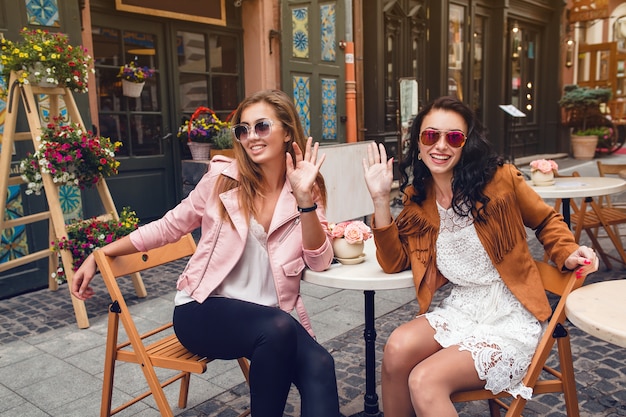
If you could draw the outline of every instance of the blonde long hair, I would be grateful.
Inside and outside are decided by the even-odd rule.
[[[277,118],[292,140],[285,143],[285,151],[291,155],[295,166],[295,154],[293,150],[292,142],[297,143],[301,150],[305,149],[307,138],[304,133],[300,119],[292,99],[284,91],[271,89],[259,91],[245,98],[239,105],[232,118],[233,125],[240,122],[243,111],[251,105],[263,102],[271,106],[274,110]],[[263,176],[259,165],[253,162],[239,142],[234,140],[234,151],[240,174],[240,181],[221,175],[216,184],[218,194],[239,186],[242,190],[239,194],[239,203],[247,218],[257,214],[254,204],[255,197],[259,196],[263,197],[264,191]],[[315,192],[321,202],[325,205],[327,196],[324,180],[321,173],[317,175]],[[221,210],[222,217],[228,217],[225,209],[222,205]]]

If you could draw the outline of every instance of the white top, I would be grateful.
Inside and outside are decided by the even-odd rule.
[[[530,181],[526,182],[543,198],[580,198],[614,194],[626,191],[626,183],[623,179],[611,177],[572,177],[562,178],[556,177],[554,185],[544,186],[536,186]]]
[[[387,290],[414,287],[414,283],[412,273],[410,269],[393,274],[388,274],[384,272],[378,263],[376,257],[376,248],[373,239],[367,239],[364,246],[365,261],[361,263],[354,265],[332,264],[328,270],[320,272],[305,269],[302,279],[307,282],[328,287],[353,290]]]
[[[228,276],[213,292],[211,296],[223,297],[245,301],[267,306],[277,307],[279,303],[273,276],[270,265],[269,256],[267,249],[267,234],[262,226],[251,216],[249,230],[243,254]],[[174,305],[181,305],[194,300],[183,290],[177,292]]]
[[[567,317],[574,325],[590,335],[622,347],[626,347],[626,279],[606,281],[583,286],[575,290],[567,297],[565,310]]]

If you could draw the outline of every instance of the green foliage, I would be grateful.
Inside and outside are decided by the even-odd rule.
[[[568,112],[568,121],[569,125],[583,131],[587,130],[587,124],[590,117],[599,115],[599,104],[606,103],[610,100],[612,93],[611,89],[581,87],[577,85],[566,85],[564,88],[564,93],[562,97],[559,101],[559,105]],[[603,118],[594,117],[594,120],[602,120]],[[591,126],[592,129],[597,126]]]
[[[221,129],[218,133],[213,139],[213,148],[218,149],[233,149],[233,135],[230,129],[225,127]]]

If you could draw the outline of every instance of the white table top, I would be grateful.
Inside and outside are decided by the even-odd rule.
[[[393,274],[388,274],[383,271],[377,261],[375,253],[376,249],[373,239],[369,239],[365,241],[364,253],[366,254],[365,261],[359,264],[352,265],[334,264],[326,271],[318,272],[307,269],[304,271],[303,280],[307,282],[328,287],[355,290],[387,290],[405,288],[409,288],[414,286],[412,272],[408,270]]]
[[[626,348],[626,280],[622,279],[585,285],[573,291],[566,300],[565,312],[569,320],[577,327],[589,334],[608,342]]]
[[[611,177],[575,177],[559,178],[557,177],[554,184],[549,186],[534,186],[530,180],[526,182],[543,198],[580,198],[614,194],[626,191],[626,183],[623,179]]]

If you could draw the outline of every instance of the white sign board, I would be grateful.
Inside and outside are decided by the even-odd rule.
[[[367,148],[372,141],[320,146],[320,154],[325,154],[326,158],[321,168],[321,172],[325,181],[327,192],[327,200],[326,215],[329,223],[337,223],[343,221],[362,218],[373,213],[373,204],[365,183],[362,162],[367,156]]]

